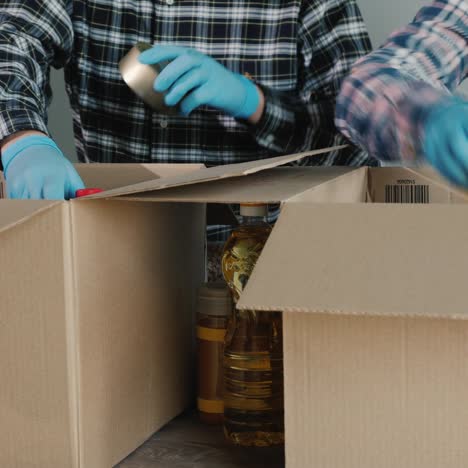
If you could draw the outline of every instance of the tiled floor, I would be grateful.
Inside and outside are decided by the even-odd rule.
[[[232,446],[225,441],[221,428],[206,426],[198,422],[196,415],[190,414],[178,418],[156,434],[145,444],[115,468],[267,468],[284,468],[284,452],[281,448],[253,449],[246,449]]]

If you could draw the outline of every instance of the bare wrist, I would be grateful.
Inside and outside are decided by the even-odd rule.
[[[257,85],[257,89],[259,94],[259,104],[254,114],[253,114],[248,118],[248,122],[252,124],[257,124],[261,118],[263,114],[265,105],[265,98],[263,93],[261,89]]]

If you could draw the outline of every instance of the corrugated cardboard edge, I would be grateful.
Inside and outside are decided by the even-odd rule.
[[[308,157],[315,156],[345,148],[348,145],[341,145],[339,146],[331,147],[283,156],[252,161],[244,163],[220,166],[202,169],[178,176],[164,178],[107,191],[85,198],[89,199],[108,198],[113,198],[126,195],[149,192],[169,188],[212,181],[243,176],[251,174],[293,162]]]
[[[260,305],[250,305],[246,306],[239,302],[237,308],[241,310],[254,310],[266,312],[275,312],[280,311],[284,313],[299,313],[319,315],[352,316],[392,318],[407,318],[428,319],[451,320],[461,320],[468,321],[468,315],[458,314],[450,314],[442,316],[437,314],[421,314],[397,312],[373,313],[370,311],[361,311],[330,309],[319,309],[304,307],[296,307],[292,306],[284,307],[267,307]]]
[[[77,295],[75,266],[74,257],[75,253],[74,248],[73,228],[74,218],[72,215],[72,205],[65,202],[62,206],[63,234],[64,262],[65,308],[65,316],[67,343],[67,365],[69,396],[70,432],[74,458],[73,463],[76,468],[81,468],[80,454],[81,452],[80,433],[79,400],[79,341],[77,335],[79,331],[77,312]]]

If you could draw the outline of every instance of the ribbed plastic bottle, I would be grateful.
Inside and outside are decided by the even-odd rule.
[[[227,438],[237,445],[261,447],[284,444],[283,353],[282,344],[282,318],[280,312],[264,312],[249,310],[239,310],[235,307],[227,329],[224,352],[224,431]],[[242,219],[240,225],[232,233],[225,246],[222,259],[222,268],[224,276],[236,304],[244,288],[270,234],[271,228],[266,221],[268,206],[261,204],[242,204],[240,210]]]

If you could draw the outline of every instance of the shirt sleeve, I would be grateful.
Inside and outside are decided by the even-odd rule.
[[[468,4],[466,0],[438,0],[419,11],[413,22],[404,28],[395,32],[382,47],[358,62],[349,77],[345,80],[337,102],[336,115],[336,125],[343,134],[374,157],[386,161],[399,160],[416,161],[422,158],[422,142],[424,138],[424,124],[428,114],[434,106],[446,102],[447,98],[468,75]]]
[[[293,91],[283,92],[259,85],[265,96],[265,109],[260,121],[251,128],[258,144],[276,153],[291,153],[343,143],[334,125],[334,117],[336,97],[344,77],[348,74],[353,63],[371,50],[370,41],[360,11],[354,0],[304,0],[300,14],[298,29],[298,82],[297,89]]]
[[[0,141],[17,131],[32,129],[41,131],[47,134],[47,109],[51,96],[49,81],[50,65],[58,68],[64,65],[70,56],[73,43],[73,30],[70,16],[72,5],[72,0],[0,0]]]

